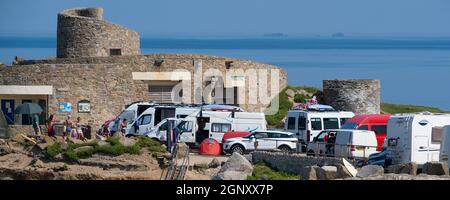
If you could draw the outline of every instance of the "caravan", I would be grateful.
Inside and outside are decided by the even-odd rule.
[[[420,114],[394,115],[389,120],[387,131],[387,139],[386,160],[387,164],[399,164],[411,162],[416,162],[419,166],[427,162],[434,161],[439,161],[439,155],[442,132],[443,132],[443,126],[450,125],[450,115],[440,114],[422,113]]]
[[[329,129],[338,129],[349,119],[355,116],[354,112],[336,111],[330,107],[330,109],[322,111],[320,110],[292,110],[288,111],[287,117],[285,121],[285,130],[291,132],[295,133],[301,142],[305,144],[312,141],[312,139],[318,135],[321,131]]]
[[[230,131],[243,131],[266,130],[266,122],[264,113],[250,112],[221,111],[206,111],[200,110],[181,120],[179,124],[176,127],[180,134],[180,141],[193,144],[200,144],[204,139],[209,138],[215,139],[216,141],[221,142],[224,134]]]
[[[449,156],[450,154],[450,125],[448,125],[443,127],[443,132],[442,139],[441,143],[440,156],[439,160],[442,162],[446,162],[450,166]]]

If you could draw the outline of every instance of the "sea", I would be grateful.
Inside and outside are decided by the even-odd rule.
[[[301,38],[281,37],[229,38],[225,37],[211,38],[164,38],[141,38],[141,50],[143,54],[164,53],[188,53],[214,55],[246,59],[275,65],[284,68],[288,75],[288,84],[293,85],[312,86],[322,88],[322,80],[335,79],[379,79],[381,83],[381,98],[383,102],[420,105],[437,107],[449,111],[450,107],[450,38],[321,38],[309,37]],[[36,59],[56,57],[56,38],[49,38],[0,37],[0,62],[10,64],[16,55],[28,59]]]

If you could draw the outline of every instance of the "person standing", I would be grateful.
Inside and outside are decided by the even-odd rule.
[[[127,119],[125,119],[127,118],[123,119],[119,126],[119,130],[121,131],[122,136],[125,136],[126,129],[127,123]]]
[[[35,113],[37,114],[33,114],[32,117],[32,125],[36,135],[41,135],[40,125],[39,120],[39,115],[42,113]]]
[[[64,123],[65,130],[64,131],[64,141],[66,141],[68,135],[70,138],[71,132],[72,134],[72,129],[73,123],[71,117],[71,115],[68,115]]]
[[[55,135],[53,130],[53,126],[55,121],[54,116],[52,113],[47,120],[47,135],[51,137]]]
[[[81,118],[79,117],[77,117],[76,127],[76,131],[77,133],[78,139],[83,140],[83,141],[87,139],[84,136],[82,129]]]

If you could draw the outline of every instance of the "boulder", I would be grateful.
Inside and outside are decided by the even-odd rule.
[[[322,166],[324,167],[320,167],[316,168],[316,173],[318,181],[319,180],[331,180],[336,179],[337,171],[337,167],[335,166]]]
[[[384,168],[382,166],[374,165],[366,165],[360,169],[356,175],[356,177],[367,178],[365,177],[378,176],[383,176],[384,174]]]
[[[428,162],[423,165],[422,173],[430,175],[449,175],[449,168],[447,163],[445,162]]]
[[[253,167],[251,163],[243,156],[237,153],[233,153],[228,159],[225,163],[221,168],[219,172],[219,173],[227,171],[234,171],[243,172],[250,175],[253,171]]]
[[[348,169],[348,168],[343,165],[339,164],[338,166],[337,164],[337,171],[336,178],[345,178],[354,177],[354,176]]]
[[[321,167],[315,166],[306,166],[301,169],[300,172],[299,177],[300,175],[300,180],[317,180],[317,174],[316,169]]]
[[[47,146],[51,145],[48,143],[38,143],[37,145],[40,150],[45,150]]]
[[[343,167],[347,169],[348,171],[352,176],[353,177],[355,177],[358,171],[357,171],[353,165],[344,158],[342,158],[342,161]]]
[[[44,168],[45,167],[43,162],[41,160],[37,159],[36,159],[32,161],[34,163],[32,165],[37,168]]]
[[[186,153],[189,153],[189,146],[185,143],[177,143],[178,148],[176,157],[179,158],[184,158],[186,155]]]
[[[0,139],[0,145],[5,145],[6,143],[6,142],[4,139]]]
[[[78,153],[82,152],[93,151],[94,149],[94,147],[90,146],[81,146],[83,147],[79,147],[75,149],[74,148],[74,152]]]
[[[249,174],[244,172],[238,171],[223,171],[225,172],[221,172],[216,175],[212,177],[212,180],[246,180],[249,175]]]
[[[290,97],[294,97],[296,93],[294,93],[296,92],[291,89],[287,89],[285,93]]]
[[[51,145],[55,143],[55,141],[52,137],[45,135],[44,134],[43,139],[42,141]]]
[[[102,140],[100,140],[100,142],[99,140],[97,144],[100,146],[106,146],[110,145],[110,143]]]
[[[7,145],[0,145],[0,156],[6,155],[7,154],[12,153],[12,149]]]
[[[221,163],[219,161],[217,158],[214,158],[208,165],[209,168],[215,168],[219,167]]]
[[[136,144],[137,141],[135,139],[126,137],[120,137],[119,141],[122,145],[127,146],[132,146],[132,145]]]
[[[56,157],[55,155],[53,159],[57,161],[63,161],[64,159],[63,155],[60,153],[61,154],[57,154]]]
[[[417,175],[417,164],[414,162],[410,162],[412,163],[409,163],[393,165],[388,166],[386,170],[387,173],[404,174]]]

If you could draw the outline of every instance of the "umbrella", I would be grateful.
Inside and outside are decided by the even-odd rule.
[[[14,112],[16,114],[34,114],[43,112],[43,110],[38,104],[34,103],[24,103],[17,107]]]

